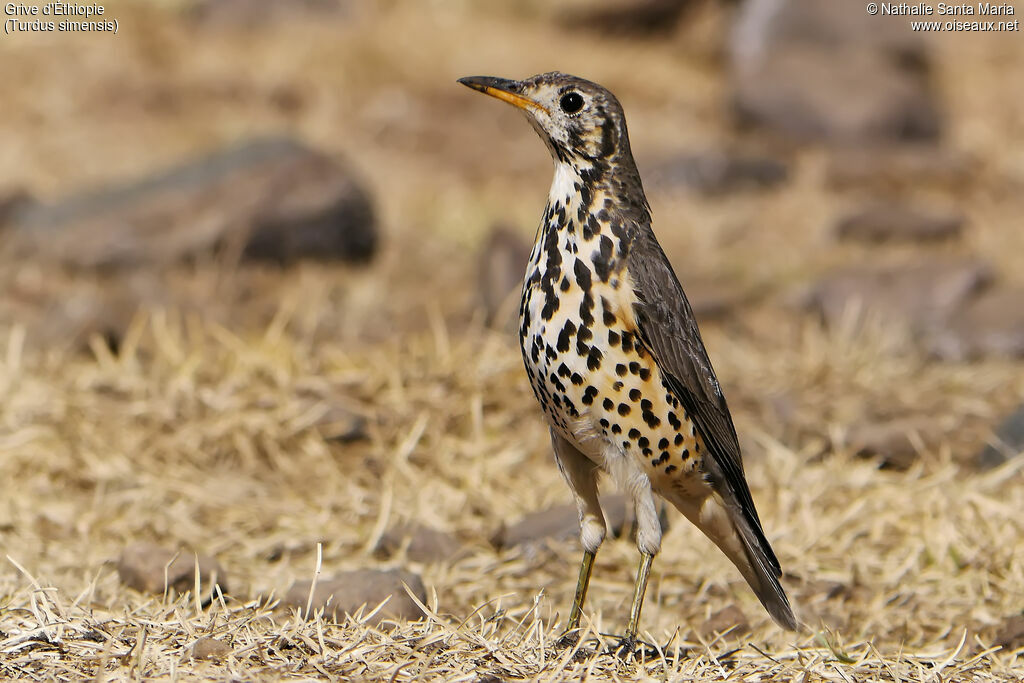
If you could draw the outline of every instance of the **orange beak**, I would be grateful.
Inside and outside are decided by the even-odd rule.
[[[475,76],[458,79],[458,82],[468,87],[509,103],[518,108],[525,110],[537,110],[549,114],[549,110],[542,105],[518,93],[519,83],[511,80],[493,77]]]

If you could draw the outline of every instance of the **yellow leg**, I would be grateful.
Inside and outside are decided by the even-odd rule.
[[[624,636],[625,641],[634,642],[638,631],[641,612],[651,567],[654,556],[643,552],[635,583],[634,592],[628,624]]]
[[[569,617],[567,629],[567,635],[578,629],[587,592],[591,575],[595,553],[585,550],[579,574],[575,595]]]

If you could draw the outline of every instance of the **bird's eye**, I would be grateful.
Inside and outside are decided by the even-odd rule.
[[[577,113],[583,108],[584,100],[582,96],[576,92],[568,92],[561,97],[560,102],[561,109],[566,113],[571,115]]]

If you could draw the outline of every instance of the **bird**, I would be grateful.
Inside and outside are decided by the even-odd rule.
[[[734,564],[777,625],[795,631],[799,625],[781,582],[781,566],[764,532],[745,477],[740,447],[729,409],[684,291],[652,228],[652,215],[632,153],[623,108],[612,92],[589,80],[555,71],[517,80],[486,76],[464,77],[457,82],[519,108],[550,150],[555,174],[525,274],[520,306],[519,341],[529,382],[549,425],[554,457],[578,507],[583,558],[564,637],[576,640],[596,554],[606,535],[606,524],[598,497],[598,475],[605,472],[632,501],[637,525],[636,542],[640,557],[627,625],[619,647],[636,648],[640,617],[653,558],[660,552],[662,536],[655,495],[669,502],[716,544]]]

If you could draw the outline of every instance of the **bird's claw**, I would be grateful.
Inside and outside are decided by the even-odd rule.
[[[659,658],[661,654],[655,646],[639,640],[634,636],[624,636],[609,648],[609,653],[623,660],[638,659],[646,661]]]

